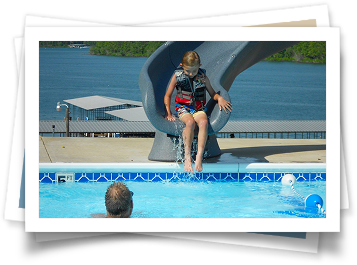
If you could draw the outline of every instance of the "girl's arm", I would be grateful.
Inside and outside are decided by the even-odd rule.
[[[172,95],[177,82],[175,74],[174,74],[171,79],[169,86],[164,97],[164,101],[166,113],[166,117],[164,117],[170,121],[174,121],[175,119],[176,118],[172,116],[170,108],[171,98]]]
[[[218,103],[220,110],[224,109],[225,112],[230,111],[231,113],[232,109],[232,104],[224,99],[224,98],[215,92],[211,85],[209,78],[206,76],[205,75],[205,80],[206,88],[211,97],[212,98],[217,101],[218,101]]]

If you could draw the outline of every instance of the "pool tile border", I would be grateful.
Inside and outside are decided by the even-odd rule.
[[[179,169],[175,168],[161,168],[146,170],[154,172],[144,172],[143,167],[139,169],[132,166],[131,170],[126,167],[121,170],[120,164],[116,164],[116,168],[110,167],[105,168],[105,165],[98,166],[90,172],[91,170],[87,168],[84,170],[79,168],[72,168],[65,165],[60,166],[56,165],[51,168],[51,166],[40,167],[39,178],[39,183],[57,183],[56,177],[56,173],[73,174],[74,178],[74,182],[82,183],[83,182],[104,182],[127,181],[154,182],[167,181],[167,182],[188,181],[204,181],[243,182],[279,182],[284,175],[289,174],[293,174],[298,182],[309,181],[326,181],[326,167],[323,165],[308,164],[304,167],[300,164],[278,164],[257,163],[253,164],[243,164],[245,165],[236,164],[227,166],[223,165],[221,168],[227,169],[226,172],[215,172],[215,170],[208,170],[191,174],[186,173]],[[62,171],[66,168],[65,172]]]

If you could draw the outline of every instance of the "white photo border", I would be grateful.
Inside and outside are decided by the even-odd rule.
[[[192,28],[152,27],[27,27],[25,31],[25,136],[26,168],[26,209],[25,213],[26,227],[26,232],[251,232],[339,232],[340,226],[340,32],[338,28],[266,28],[218,27]],[[327,146],[326,155],[327,167],[326,196],[329,206],[326,217],[317,219],[309,218],[305,219],[293,218],[216,218],[195,219],[178,218],[169,219],[153,218],[105,219],[93,218],[83,219],[53,218],[39,218],[39,187],[38,183],[39,169],[39,147],[38,143],[39,113],[39,41],[46,40],[80,39],[98,41],[159,41],[202,41],[202,35],[205,41],[327,41],[326,86],[326,119],[327,127],[326,140]],[[179,37],[177,32],[186,32]]]

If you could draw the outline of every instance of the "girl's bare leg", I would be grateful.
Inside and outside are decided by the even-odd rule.
[[[196,122],[199,127],[198,136],[198,143],[196,159],[195,164],[195,170],[201,172],[203,168],[202,167],[202,163],[204,151],[207,139],[208,131],[208,121],[205,112],[194,117],[195,122]]]
[[[194,135],[195,121],[192,116],[191,114],[185,114],[181,119],[185,124],[186,125],[183,131],[183,137],[185,153],[184,166],[184,170],[188,172],[194,172],[192,167],[191,152],[191,148]]]

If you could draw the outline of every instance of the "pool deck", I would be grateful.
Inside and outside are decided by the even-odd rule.
[[[154,140],[153,138],[93,138],[73,137],[69,138],[65,137],[43,137],[39,136],[39,163],[46,163],[67,162],[82,163],[156,163],[147,159]],[[326,139],[235,139],[219,138],[218,142],[221,149],[221,156],[205,159],[204,163],[226,162],[227,163],[251,163],[255,162],[276,163],[326,163]]]

